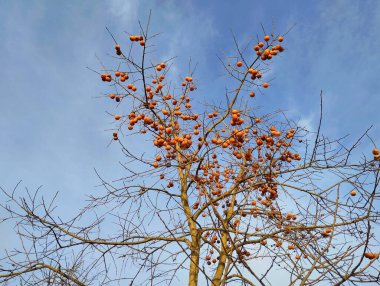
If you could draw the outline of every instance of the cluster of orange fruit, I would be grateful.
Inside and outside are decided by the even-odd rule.
[[[364,253],[364,257],[365,257],[371,260],[376,259],[378,259],[380,255],[380,253],[371,253],[367,252],[369,253]]]
[[[296,220],[296,216],[290,213],[289,212],[286,216],[286,220]]]
[[[205,259],[208,265],[211,265],[211,262],[215,264],[217,261],[217,259],[215,258],[212,259],[212,256],[214,253],[213,249],[211,249],[210,248],[209,253],[210,254],[206,255]],[[209,231],[208,233],[207,231],[205,236],[206,238],[209,234]],[[219,260],[219,257],[218,258]]]
[[[112,81],[112,77],[111,74],[107,73],[102,73],[101,75],[100,73],[101,79],[102,81],[106,82],[110,82]]]
[[[270,134],[273,136],[277,137],[281,136],[281,132],[277,130],[275,126],[272,125],[269,129],[270,129]]]
[[[114,73],[116,78],[119,78],[121,82],[125,82],[128,78],[129,80],[129,75],[126,73],[118,71],[114,71],[116,72]]]
[[[256,78],[260,79],[262,76],[262,74],[256,69],[250,68],[249,67],[248,72],[251,76],[250,78],[253,80],[257,79]]]
[[[115,50],[117,55],[121,55],[122,54],[121,50],[121,46],[118,44],[115,45]]]
[[[278,52],[283,52],[284,48],[280,45],[273,45],[273,42],[275,42],[275,39],[273,39],[272,43],[268,43],[270,40],[270,36],[266,35],[264,38],[264,41],[267,42],[266,47],[263,42],[259,42],[254,48],[254,51],[255,49],[257,55],[260,56],[263,61],[268,60],[270,60],[273,56],[277,56]],[[282,42],[284,37],[280,36],[277,39],[278,42]]]
[[[374,160],[376,161],[380,161],[380,153],[379,149],[375,148],[372,152],[374,156]]]
[[[134,85],[130,83],[130,84],[127,85],[127,87],[130,91],[131,90],[135,92],[137,89],[138,88]]]
[[[237,248],[236,251],[239,261],[238,259],[239,263],[240,262],[245,259],[249,258],[251,255],[251,254],[248,250],[244,249],[241,249]]]
[[[327,228],[325,229],[321,232],[321,235],[324,237],[329,237],[329,236],[332,231],[330,228]]]
[[[245,119],[241,118],[241,114],[238,110],[234,109],[231,112],[231,120],[230,122],[231,126],[236,126],[236,125],[238,126],[243,124]]]
[[[129,39],[133,42],[134,41],[139,42],[141,46],[145,46],[145,41],[142,35],[130,35]]]
[[[262,61],[273,59],[271,58],[279,53],[277,52],[283,52],[284,48],[280,45],[274,45],[275,41],[282,42],[283,42],[284,38],[280,35],[277,39],[273,39],[271,43],[269,43],[271,36],[267,35],[263,37],[266,44],[262,43],[264,42],[259,42],[254,48],[258,57],[259,55]],[[251,75],[251,79],[254,80],[257,78],[259,79],[263,76],[262,75],[257,69],[249,68],[247,72]],[[237,61],[235,65],[239,68],[243,66],[243,62],[241,61]],[[269,86],[269,82],[265,82],[260,85],[264,88],[268,88]],[[255,97],[255,92],[251,92],[249,93],[250,97]]]
[[[247,72],[251,75],[250,77],[252,80],[259,79],[263,76],[262,75],[257,69],[249,68]],[[267,88],[269,87],[269,83],[268,82],[264,82],[261,86],[265,88]],[[239,67],[240,67],[244,64],[240,61],[239,61],[235,64]],[[254,97],[255,95],[255,93],[253,92],[249,94],[251,95],[249,96]]]
[[[121,98],[121,96],[120,95],[110,94],[109,95],[110,100],[111,99],[115,99],[116,102],[120,102]]]
[[[236,148],[242,148],[244,142],[246,142],[246,137],[248,134],[248,129],[239,131],[234,128],[226,140],[215,137],[212,139],[212,143],[219,144],[224,148],[230,147],[230,149],[234,148],[233,155],[238,159],[245,158],[246,161],[253,161],[252,148],[249,146],[244,154]],[[197,189],[204,189],[209,184],[209,188],[212,189],[211,195],[221,195],[221,190],[218,186],[213,187],[214,183],[219,181],[218,163],[213,164],[202,165],[199,169],[204,171],[205,178],[203,180],[199,175],[194,179],[197,183]],[[259,198],[260,203],[266,206],[271,206],[271,201],[278,197],[277,190],[277,186],[271,183],[272,179],[277,175],[274,173],[270,175],[263,175],[268,182],[267,184],[263,184],[258,187],[259,191],[264,195],[268,194],[268,198],[264,199]],[[265,135],[260,135],[257,140],[258,145],[257,149],[263,145],[265,140],[267,145],[266,147],[274,151],[282,146],[286,148],[290,146],[290,143],[281,139],[276,143],[274,139]],[[299,154],[293,154],[290,150],[284,151],[280,155],[280,160],[289,162],[293,159],[300,160],[301,158]],[[252,171],[254,172],[260,168],[257,161],[252,164]],[[227,179],[230,170],[226,168],[223,174]],[[268,153],[265,154],[267,160],[271,160],[273,156]],[[264,162],[264,158],[259,153],[258,157],[258,161]],[[216,167],[216,171],[213,171],[210,175],[209,170]],[[213,154],[214,161],[217,162],[216,158],[216,154]],[[208,175],[209,179],[205,179]],[[203,188],[199,185],[205,186]],[[205,195],[207,192],[203,192]]]
[[[156,66],[156,68],[157,71],[162,71],[162,69],[166,68],[166,64],[164,63],[162,63]]]

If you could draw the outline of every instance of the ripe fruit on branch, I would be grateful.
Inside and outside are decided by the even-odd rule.
[[[379,258],[379,253],[364,253],[364,257],[365,257],[372,260],[372,259],[376,259]]]
[[[257,75],[258,74],[258,70],[251,68],[248,69],[248,73],[250,73],[252,75]]]
[[[120,81],[122,81],[123,82],[129,78],[128,74],[126,74],[122,72],[121,74],[120,72]]]
[[[130,35],[129,39],[132,41],[143,41],[143,36],[141,35]]]
[[[115,47],[116,53],[117,55],[121,55],[122,53],[121,52],[121,48],[119,44],[116,44]]]
[[[374,160],[376,161],[380,161],[380,153],[379,149],[375,148],[372,152],[374,156]]]
[[[100,75],[103,82],[104,81],[110,82],[112,79],[112,78],[110,74],[102,74]]]
[[[332,230],[329,228],[326,229],[321,233],[323,237],[328,237]]]

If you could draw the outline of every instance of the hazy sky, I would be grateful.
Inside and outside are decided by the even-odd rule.
[[[114,51],[114,45],[105,27],[112,31],[121,44],[128,43],[125,32],[138,33],[138,19],[145,25],[150,9],[152,10],[151,32],[163,34],[155,40],[161,54],[155,55],[162,60],[176,55],[174,70],[179,74],[186,75],[189,59],[198,64],[194,77],[198,80],[198,93],[216,103],[222,101],[226,78],[217,56],[223,57],[234,54],[232,32],[242,46],[259,35],[263,35],[260,24],[270,31],[274,24],[276,33],[283,33],[296,24],[283,41],[287,51],[273,62],[271,75],[271,87],[255,99],[255,104],[268,112],[280,108],[288,111],[289,116],[308,128],[314,129],[318,119],[320,90],[324,92],[324,133],[334,138],[349,134],[352,141],[371,125],[375,125],[370,133],[380,145],[380,79],[380,1],[374,0],[282,1],[139,1],[135,0],[93,1],[12,1],[0,0],[0,62],[1,66],[0,87],[0,186],[9,191],[22,179],[21,189],[27,187],[32,190],[43,184],[43,193],[49,194],[60,191],[58,212],[70,216],[69,209],[81,207],[86,194],[100,192],[102,188],[93,188],[99,183],[94,172],[94,167],[106,178],[111,180],[122,176],[123,172],[118,162],[124,160],[117,144],[108,145],[111,137],[105,130],[112,127],[113,120],[106,112],[115,110],[108,101],[96,97],[108,91],[97,75],[85,68],[101,69],[96,55],[107,64]],[[11,235],[2,227],[1,245],[6,245]]]

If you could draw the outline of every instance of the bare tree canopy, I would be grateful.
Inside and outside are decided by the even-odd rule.
[[[5,256],[0,258],[0,282],[4,285],[147,285],[280,285],[328,285],[380,285],[379,242],[375,234],[379,229],[379,175],[380,153],[367,130],[352,144],[347,146],[345,138],[331,139],[323,136],[323,94],[320,95],[320,119],[317,132],[311,132],[289,119],[283,111],[263,112],[251,103],[252,97],[261,96],[270,85],[268,72],[272,61],[286,53],[286,34],[265,33],[264,29],[255,43],[245,43],[245,48],[234,38],[236,54],[221,60],[230,86],[221,97],[221,105],[192,103],[197,96],[196,74],[191,64],[188,75],[177,75],[173,68],[174,58],[155,62],[154,51],[159,42],[158,34],[150,34],[149,20],[147,25],[129,36],[129,43],[119,41],[109,32],[115,43],[115,67],[95,71],[110,91],[103,99],[119,105],[120,114],[111,114],[115,121],[111,144],[120,146],[125,156],[123,165],[125,177],[110,183],[97,174],[104,189],[101,195],[90,195],[88,204],[71,219],[66,221],[55,215],[56,199],[45,201],[40,190],[27,192],[26,196],[19,195],[19,186],[10,191],[1,188],[4,199],[0,206],[9,214],[0,221],[14,223],[20,243],[18,248],[8,250]],[[367,154],[359,154],[358,149],[364,144]]]

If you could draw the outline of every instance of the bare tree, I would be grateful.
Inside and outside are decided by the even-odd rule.
[[[320,121],[316,133],[304,130],[280,111],[260,115],[260,111],[251,107],[251,97],[258,96],[270,85],[264,79],[270,63],[285,50],[282,44],[284,37],[271,32],[248,49],[241,49],[236,40],[236,55],[222,62],[229,81],[236,86],[225,92],[224,103],[219,106],[192,104],[197,85],[191,72],[179,81],[171,76],[172,59],[156,63],[151,60],[155,35],[149,35],[149,24],[136,35],[130,35],[130,45],[121,46],[114,37],[117,67],[99,72],[100,77],[115,92],[105,95],[119,105],[120,114],[112,114],[115,120],[112,142],[120,144],[126,159],[124,178],[110,183],[98,175],[105,192],[99,196],[90,196],[90,203],[71,220],[64,221],[54,214],[55,199],[46,201],[38,190],[19,197],[17,187],[12,191],[2,190],[7,199],[1,205],[8,214],[2,221],[13,220],[21,243],[19,248],[8,251],[0,261],[0,281],[5,285],[14,281],[20,285],[277,285],[356,285],[379,284],[379,243],[374,233],[379,224],[379,150],[374,147],[371,155],[356,154],[361,142],[372,142],[367,131],[353,144],[346,146],[343,138],[332,140],[322,135],[322,92]]]

